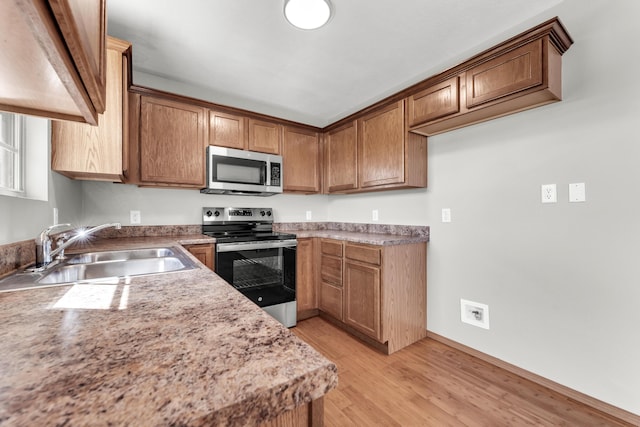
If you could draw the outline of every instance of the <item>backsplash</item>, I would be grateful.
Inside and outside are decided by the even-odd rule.
[[[17,270],[28,266],[35,263],[35,239],[31,239],[27,240],[0,246],[0,278]]]
[[[412,236],[429,237],[430,230],[428,226],[395,225],[387,224],[348,223],[340,222],[296,222],[292,223],[274,223],[273,226],[274,231],[284,232],[288,230],[305,230],[309,231],[322,230],[334,230],[354,232],[381,234],[390,234],[408,236]]]

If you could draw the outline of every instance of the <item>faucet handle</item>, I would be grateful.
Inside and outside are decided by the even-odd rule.
[[[65,224],[55,224],[48,227],[41,232],[36,240],[37,241],[42,242],[46,240],[51,232],[56,229],[58,228],[65,227],[71,227],[71,224],[67,223],[63,223]]]

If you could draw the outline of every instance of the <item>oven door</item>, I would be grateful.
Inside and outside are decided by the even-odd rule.
[[[216,273],[260,307],[265,307],[295,301],[296,265],[296,240],[225,243],[216,244],[216,252],[215,269]]]

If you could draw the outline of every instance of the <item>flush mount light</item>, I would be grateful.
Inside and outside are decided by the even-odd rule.
[[[310,30],[319,28],[328,22],[331,15],[331,8],[329,0],[285,0],[284,13],[287,20],[295,27],[306,30]]]

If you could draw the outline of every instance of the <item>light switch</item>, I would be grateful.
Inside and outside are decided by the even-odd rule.
[[[569,202],[582,202],[586,201],[586,196],[585,183],[570,183],[569,186]]]
[[[442,211],[442,222],[445,223],[450,223],[451,221],[451,212],[450,208],[443,208]]]

